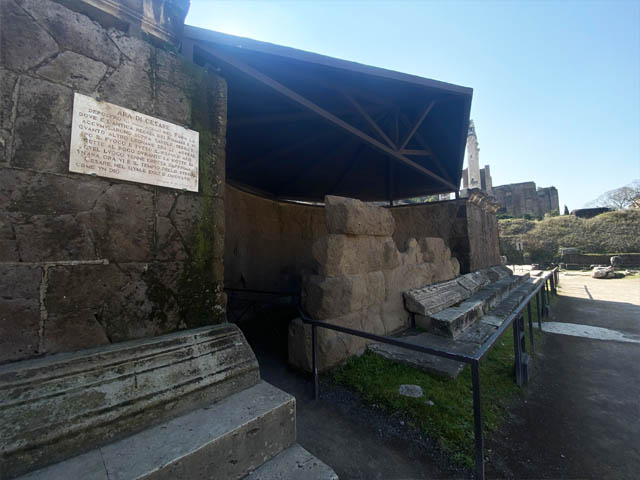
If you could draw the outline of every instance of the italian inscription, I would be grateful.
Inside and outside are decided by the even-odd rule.
[[[110,103],[97,101],[90,97],[75,93],[74,99],[69,166],[70,171],[191,191],[198,191],[198,174],[199,136],[198,132],[128,109]]]

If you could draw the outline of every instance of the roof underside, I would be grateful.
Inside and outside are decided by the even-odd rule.
[[[191,27],[185,27],[185,45],[192,45],[194,62],[218,70],[228,85],[227,181],[265,195],[279,198],[320,201],[328,194],[345,196],[372,201],[383,201],[457,191],[460,181],[472,93],[470,89],[358,64]]]

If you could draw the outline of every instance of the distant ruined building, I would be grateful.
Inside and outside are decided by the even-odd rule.
[[[501,207],[498,213],[506,214],[517,217],[527,215],[542,217],[546,213],[559,210],[558,190],[554,187],[537,187],[534,181],[497,186],[493,187],[489,164],[479,169],[479,152],[478,141],[473,120],[470,120],[466,147],[467,163],[468,167],[462,171],[462,182],[461,197],[468,197],[471,189],[478,189],[494,197]]]

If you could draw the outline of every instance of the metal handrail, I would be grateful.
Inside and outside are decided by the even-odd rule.
[[[394,338],[377,335],[363,331],[315,320],[310,317],[299,307],[301,321],[312,326],[312,365],[314,380],[314,396],[317,401],[319,394],[319,379],[317,365],[317,353],[316,328],[323,328],[360,337],[406,349],[450,359],[471,365],[472,377],[474,417],[474,430],[476,457],[476,479],[481,480],[485,479],[484,462],[484,447],[482,406],[479,367],[480,362],[486,355],[509,326],[513,324],[514,332],[514,347],[516,362],[520,362],[522,352],[515,338],[520,336],[521,320],[525,307],[527,307],[532,351],[534,346],[532,317],[530,301],[536,296],[536,308],[538,327],[542,330],[541,321],[542,317],[548,315],[548,307],[551,295],[557,295],[556,287],[559,280],[559,271],[557,267],[542,276],[543,281],[539,282],[532,292],[524,299],[519,304],[503,323],[482,345],[473,355],[454,353],[446,350],[418,345]],[[518,369],[522,366],[516,363],[516,379],[520,386],[522,381]]]

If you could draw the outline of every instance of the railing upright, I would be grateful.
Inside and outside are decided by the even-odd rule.
[[[503,323],[485,342],[474,355],[455,353],[439,349],[406,342],[399,339],[380,336],[366,332],[314,320],[310,318],[300,309],[300,315],[303,322],[311,325],[312,349],[312,365],[314,380],[314,399],[319,399],[319,380],[317,360],[317,328],[324,328],[392,345],[411,350],[434,355],[470,364],[472,375],[476,469],[475,479],[480,480],[485,479],[482,401],[480,379],[480,362],[509,326],[513,325],[516,382],[520,386],[524,384],[528,377],[524,370],[523,360],[525,355],[526,343],[524,337],[524,316],[523,311],[526,306],[528,316],[531,347],[533,354],[534,345],[531,300],[536,299],[536,310],[539,328],[541,329],[542,316],[546,316],[550,301],[551,285],[547,288],[547,282],[553,282],[550,277],[557,275],[557,268],[544,278],[542,283],[518,305],[516,309],[507,317]]]

